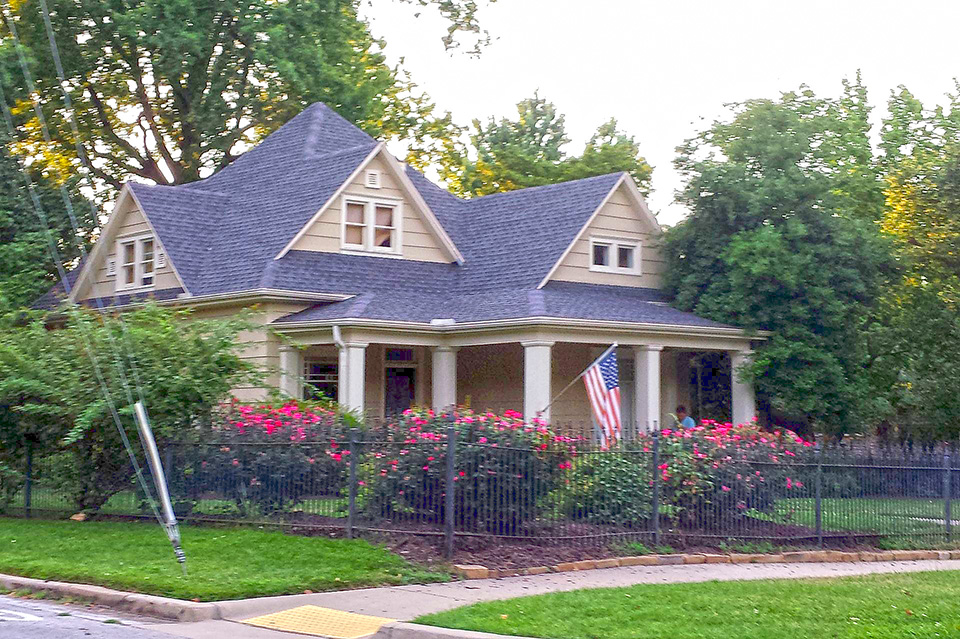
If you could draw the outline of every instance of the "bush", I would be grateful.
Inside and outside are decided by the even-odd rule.
[[[589,523],[628,526],[642,525],[649,521],[652,509],[652,476],[649,454],[615,450],[582,455],[575,458],[565,486],[559,490],[556,496],[558,513],[572,520],[581,520]]]
[[[776,499],[785,496],[803,496],[805,484],[799,477],[804,474],[802,463],[810,462],[812,445],[789,430],[765,431],[754,423],[735,425],[705,420],[697,428],[684,430],[663,429],[660,434],[660,463],[657,472],[662,482],[661,501],[672,518],[687,525],[697,525],[704,515],[713,523],[728,523],[752,511],[771,512]],[[653,448],[650,435],[644,435],[630,445],[648,452]]]
[[[224,408],[218,424],[211,431],[210,442],[179,446],[175,472],[170,473],[171,489],[181,511],[187,510],[206,494],[231,501],[242,515],[258,514],[265,515],[289,509],[306,497],[338,496],[345,484],[348,426],[338,413],[324,406],[305,402],[290,401],[282,405],[233,403]]]
[[[440,523],[445,520],[445,493],[447,429],[453,423],[456,438],[455,483],[455,522],[458,527],[500,534],[513,534],[536,519],[545,506],[544,501],[570,466],[570,458],[575,451],[573,439],[554,434],[542,421],[526,424],[518,413],[508,411],[504,415],[478,414],[465,410],[449,415],[423,410],[409,410],[386,428],[393,443],[373,453],[374,462],[368,471],[364,495],[364,507],[368,514],[380,517],[414,517],[420,521]]]

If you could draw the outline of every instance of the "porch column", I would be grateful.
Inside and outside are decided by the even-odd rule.
[[[752,363],[753,351],[746,350],[730,352],[731,368],[732,420],[734,424],[750,423],[756,415],[756,410],[754,388],[752,384],[740,380],[739,368]]]
[[[457,361],[457,348],[448,346],[437,346],[432,349],[432,405],[435,411],[445,410],[456,406],[456,395],[457,383],[456,379]]]
[[[656,344],[634,346],[635,356],[635,413],[638,431],[645,432],[660,427],[661,413],[661,380],[660,359],[663,346]]]
[[[279,390],[285,395],[295,399],[302,399],[302,387],[300,380],[303,373],[303,368],[301,354],[298,349],[293,346],[285,344],[281,344],[279,348],[279,357],[280,379]]]
[[[550,411],[546,408],[551,400],[551,349],[555,342],[543,341],[521,342],[524,349],[524,403],[523,407],[525,419],[530,420],[538,416],[546,421],[550,420]]]
[[[363,413],[365,396],[365,360],[367,343],[349,342],[343,345],[339,352],[338,383],[338,400],[341,405],[350,410]]]

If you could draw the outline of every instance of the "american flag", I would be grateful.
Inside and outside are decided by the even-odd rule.
[[[606,449],[617,443],[621,438],[620,388],[619,383],[618,364],[614,345],[600,358],[584,372],[583,377],[593,412],[600,429],[600,442],[602,447]]]

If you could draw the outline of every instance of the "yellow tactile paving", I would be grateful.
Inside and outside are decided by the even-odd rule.
[[[352,613],[310,605],[308,605],[245,620],[241,623],[276,630],[297,633],[334,639],[357,639],[376,633],[382,625],[396,620]]]

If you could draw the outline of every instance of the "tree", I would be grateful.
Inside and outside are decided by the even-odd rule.
[[[374,38],[357,12],[360,0],[47,0],[80,132],[79,141],[71,132],[54,63],[37,0],[6,4],[3,11],[10,20],[0,32],[4,47],[13,47],[8,24],[14,24],[27,51],[53,144],[45,143],[37,118],[20,104],[20,129],[25,138],[15,149],[62,178],[76,171],[79,161],[74,142],[80,142],[98,180],[114,189],[132,175],[165,185],[189,182],[232,161],[245,148],[267,135],[312,102],[323,101],[376,137],[403,136],[432,117],[432,107],[424,95],[412,95],[414,86],[386,64],[382,51],[385,43]],[[478,31],[474,0],[403,0],[420,6],[436,6],[451,24],[444,43],[455,47],[457,32]],[[23,96],[23,78],[11,88]]]
[[[888,251],[869,220],[875,196],[871,179],[858,180],[858,188],[850,188],[850,175],[870,176],[873,170],[863,152],[865,131],[862,109],[853,110],[841,101],[818,98],[805,87],[797,92],[784,93],[779,100],[755,100],[733,106],[732,120],[717,123],[678,149],[676,165],[688,181],[678,199],[689,207],[691,216],[667,232],[664,246],[669,264],[665,282],[679,308],[752,330],[768,330],[772,334],[759,346],[753,367],[740,373],[755,381],[759,394],[779,412],[808,419],[816,425],[837,432],[851,431],[882,409],[873,402],[863,369],[868,358],[859,335],[871,320],[871,310],[891,265]]]
[[[59,280],[57,266],[50,250],[51,238],[63,263],[70,267],[80,255],[81,246],[89,245],[91,231],[95,225],[90,205],[80,197],[75,200],[77,220],[80,227],[80,236],[75,233],[56,186],[39,174],[31,176],[47,223],[42,222],[24,185],[23,169],[15,157],[8,152],[8,139],[0,134],[0,313],[28,305],[39,297]],[[74,180],[66,186],[73,186]]]
[[[415,166],[425,167],[433,163],[439,165],[440,175],[454,193],[463,196],[478,196],[622,171],[631,173],[644,195],[649,193],[652,168],[640,154],[638,145],[634,138],[619,130],[616,119],[611,119],[599,127],[579,156],[568,156],[562,148],[570,142],[566,133],[564,117],[552,103],[535,95],[517,104],[518,117],[514,120],[490,118],[485,124],[475,119],[469,145],[458,144],[453,139],[430,155],[412,153],[411,161]]]
[[[136,442],[131,403],[143,395],[159,445],[172,441],[191,441],[210,428],[214,412],[235,387],[262,381],[257,370],[239,356],[238,332],[253,328],[246,316],[220,320],[203,320],[191,317],[189,311],[176,311],[149,305],[118,318],[83,310],[68,311],[65,325],[51,331],[42,316],[35,316],[28,324],[0,332],[0,442],[9,466],[21,459],[29,437],[42,444],[47,479],[60,482],[70,492],[80,510],[97,510],[113,494],[130,486],[132,475],[130,463],[119,435],[107,396],[118,410],[129,438]]]

